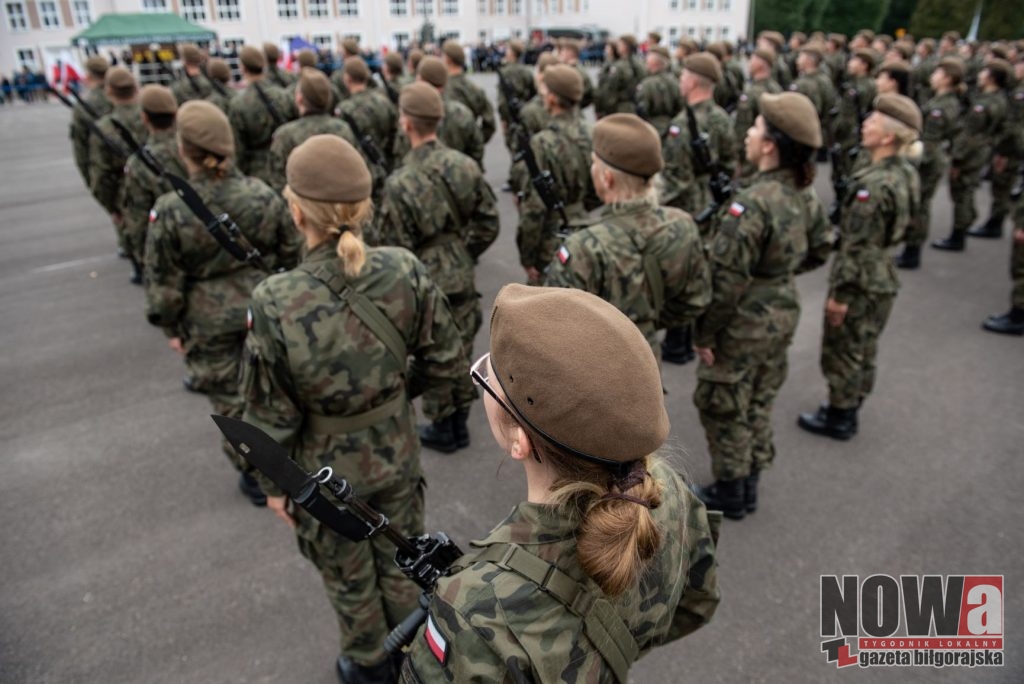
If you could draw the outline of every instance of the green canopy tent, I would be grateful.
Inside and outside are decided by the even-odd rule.
[[[118,13],[102,15],[96,22],[73,38],[74,44],[80,47],[91,46],[157,44],[172,44],[182,42],[211,41],[216,39],[216,32],[188,22],[176,14],[168,13]]]

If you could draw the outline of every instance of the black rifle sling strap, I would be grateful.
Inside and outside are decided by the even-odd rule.
[[[252,84],[265,107],[273,120],[275,127],[283,125],[285,122],[284,118],[272,101],[269,98],[258,82],[253,82]]]
[[[489,545],[478,554],[470,553],[470,560],[490,562],[505,570],[511,571],[532,582],[582,620],[585,634],[621,684],[628,683],[628,671],[631,665],[639,656],[640,649],[632,633],[609,601],[596,595],[560,569],[530,552],[517,544],[499,543]]]

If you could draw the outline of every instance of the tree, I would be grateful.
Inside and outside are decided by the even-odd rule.
[[[940,37],[944,32],[953,30],[965,35],[969,29],[975,10],[974,2],[959,0],[919,0],[911,20],[910,31],[917,40],[923,37]]]
[[[825,11],[834,0],[809,0],[804,12],[804,31],[810,31],[825,30],[822,22]]]
[[[909,30],[911,19],[919,0],[891,0],[889,11],[887,15],[884,19],[881,26],[881,32],[890,35],[894,36],[897,30],[901,28]]]
[[[754,0],[755,24],[754,29],[756,34],[763,30],[775,30],[787,35],[796,30],[803,30],[806,26],[805,9],[812,0]]]
[[[1013,39],[1024,37],[1024,14],[1017,0],[987,0],[983,6],[979,34],[979,38],[984,40]]]
[[[822,29],[829,32],[837,32],[852,36],[862,29],[869,29],[876,32],[880,29],[882,21],[888,12],[891,0],[857,0],[853,3],[849,0],[830,0],[821,19]]]

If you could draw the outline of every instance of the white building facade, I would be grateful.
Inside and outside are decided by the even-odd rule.
[[[698,40],[736,40],[744,36],[751,0],[637,0],[629,3],[615,0],[1,0],[3,25],[0,34],[0,74],[8,76],[25,65],[33,69],[47,69],[72,48],[72,38],[104,13],[170,12],[217,32],[221,45],[274,41],[283,44],[295,34],[316,45],[336,51],[344,37],[358,37],[364,46],[397,49],[415,40],[426,19],[434,25],[436,37],[452,37],[465,44],[529,37],[531,29],[584,26],[608,30],[613,34],[633,32],[642,40],[647,31],[656,30],[664,36],[663,42],[673,44],[685,35]]]

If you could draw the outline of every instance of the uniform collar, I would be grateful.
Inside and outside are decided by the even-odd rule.
[[[410,161],[420,161],[428,156],[441,145],[439,139],[435,139],[425,143],[418,147],[410,149],[407,155],[407,159]]]
[[[472,542],[474,546],[487,546],[498,543],[515,543],[525,546],[546,544],[560,541],[573,537],[576,533],[579,524],[577,519],[562,513],[553,505],[522,502],[513,509],[507,518],[490,532],[484,539]]]
[[[338,238],[334,237],[329,237],[304,255],[303,262],[317,263],[328,261],[333,258],[337,258],[337,248]]]
[[[606,217],[645,212],[652,210],[657,207],[657,200],[645,196],[628,200],[619,201],[604,205],[601,212],[602,218]]]

